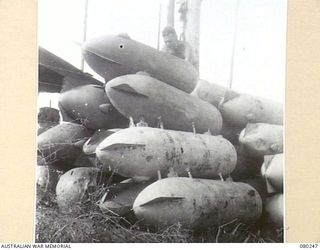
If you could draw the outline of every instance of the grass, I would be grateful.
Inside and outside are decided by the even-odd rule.
[[[209,228],[205,231],[199,232],[188,230],[183,228],[178,223],[165,228],[155,229],[146,228],[132,218],[124,218],[111,214],[106,214],[101,212],[97,204],[98,199],[101,193],[98,189],[85,203],[76,205],[72,212],[61,212],[58,207],[53,193],[47,193],[45,198],[37,201],[36,218],[36,242],[41,243],[45,243],[49,242],[56,243],[192,243],[241,242],[252,243],[283,242],[283,230],[259,229],[259,224],[254,227],[243,224],[237,221],[233,221],[219,227],[213,228]],[[37,197],[43,197],[42,191],[38,189]]]

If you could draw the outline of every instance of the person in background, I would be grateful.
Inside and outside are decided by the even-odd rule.
[[[162,34],[165,43],[164,47],[160,50],[162,51],[185,60],[189,62],[198,70],[198,62],[197,62],[193,48],[186,42],[178,40],[178,38],[175,29],[171,26],[167,26],[163,29]]]

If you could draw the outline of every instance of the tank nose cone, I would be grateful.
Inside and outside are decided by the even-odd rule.
[[[90,39],[83,43],[81,49],[82,49],[82,53],[86,60],[87,60],[92,57],[96,58],[96,60],[101,59],[99,60],[104,60],[109,59],[110,54],[109,52],[112,45],[107,37],[100,37],[96,38]],[[104,58],[107,57],[109,58]]]
[[[84,57],[84,58],[89,65],[98,63],[95,61],[99,61],[99,58],[103,55],[101,50],[101,46],[99,44],[96,40],[97,39],[91,39],[82,44],[81,51],[82,49],[82,54]],[[102,59],[101,57],[100,61]]]
[[[114,51],[114,49],[119,42],[114,36],[106,35],[108,36],[103,36],[90,39],[83,43],[81,48],[83,53],[90,52],[97,55],[102,56],[110,57],[111,55]]]
[[[122,65],[117,61],[119,60],[118,55],[114,49],[114,42],[111,36],[103,36],[105,37],[100,37],[88,40],[81,46],[83,56],[87,64],[97,73],[107,81],[108,81],[115,77],[119,76],[120,72],[122,71],[118,68]]]
[[[101,46],[102,42],[99,41],[104,40],[101,38],[97,39],[97,38],[93,39],[90,39],[84,42],[81,47],[82,51],[82,53],[90,52],[94,53],[98,53],[98,51]]]
[[[99,58],[98,59],[98,54],[96,49],[97,47],[96,41],[91,39],[83,43],[81,47],[81,51],[84,58],[86,62],[87,63],[96,71],[97,71],[95,65],[96,65]]]

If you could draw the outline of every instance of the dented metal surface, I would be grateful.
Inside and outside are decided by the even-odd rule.
[[[261,156],[274,154],[278,154],[283,152],[283,126],[270,124],[260,123],[253,124],[249,123],[246,127],[241,133],[239,137],[239,141],[241,145],[245,148],[245,150],[249,155],[254,156]]]
[[[54,166],[61,169],[66,170],[70,169],[75,161],[80,155],[82,151],[82,147],[85,141],[90,137],[92,133],[83,126],[78,124],[68,123],[62,123],[52,128],[51,128],[38,136],[38,154],[41,158],[41,162],[37,164],[43,164],[47,165]]]
[[[132,117],[136,123],[143,117],[150,127],[157,127],[160,119],[162,121],[164,128],[169,129],[183,131],[192,131],[195,129],[197,133],[203,133],[209,130],[213,135],[219,135],[222,127],[222,118],[220,112],[213,106],[197,98],[183,92],[149,76],[135,74],[118,77],[108,82],[106,86],[106,92],[111,102],[120,113],[127,117]]]
[[[144,127],[136,127],[134,128],[127,128],[113,134],[100,143],[96,150],[96,156],[105,166],[109,166],[122,176],[129,177],[135,177],[144,176],[153,179],[158,178],[158,170],[163,177],[168,176],[188,176],[189,172],[193,177],[206,178],[217,178],[221,175],[229,175],[233,170],[237,160],[236,152],[232,144],[223,138],[218,136],[205,135],[192,133]]]
[[[224,120],[229,123],[236,126],[244,128],[248,123],[265,123],[283,125],[283,108],[282,104],[273,101],[258,97],[245,94],[239,94],[230,90],[226,95],[223,101],[219,106],[219,110],[220,110]]]
[[[62,117],[66,120],[72,120],[81,124],[90,129],[94,129],[94,130],[102,128],[106,129],[116,127],[127,127],[129,122],[126,118],[119,113],[111,104],[105,92],[104,87],[97,85],[86,85],[84,86],[77,87],[63,93],[61,93],[59,100],[59,106],[62,111]]]
[[[282,192],[283,190],[283,154],[279,154],[275,155],[268,155],[264,157],[264,163],[261,168],[261,173],[262,175],[265,179],[267,187],[269,193],[275,193]]]
[[[262,202],[260,196],[256,190],[250,186],[244,183],[226,182],[212,180],[196,179],[177,177],[179,178],[169,178],[160,180],[146,187],[138,196],[133,205],[133,209],[137,218],[146,224],[158,226],[161,225],[170,225],[179,223],[186,227],[193,229],[198,229],[221,225],[236,219],[246,223],[251,223],[256,221],[260,216],[262,212]]]
[[[129,74],[134,74],[140,71],[144,71],[153,77],[185,92],[190,93],[196,86],[198,78],[197,70],[187,61],[158,50],[146,45],[131,39],[127,37],[107,35],[89,40],[83,45],[82,50],[85,59],[89,66],[107,81],[119,76]]]

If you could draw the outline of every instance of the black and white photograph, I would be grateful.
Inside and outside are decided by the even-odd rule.
[[[287,0],[38,0],[38,55],[37,146],[35,217],[35,243],[281,243],[285,241],[284,184],[284,115],[286,68]]]

